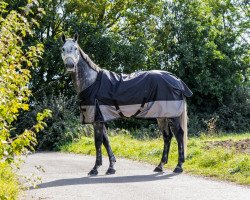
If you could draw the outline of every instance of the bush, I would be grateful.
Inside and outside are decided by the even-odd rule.
[[[39,113],[36,118],[36,122],[29,129],[25,129],[14,137],[10,134],[14,127],[14,123],[18,118],[20,111],[25,111],[29,110],[28,100],[31,93],[28,87],[30,79],[31,78],[29,69],[36,65],[43,51],[43,47],[40,43],[34,46],[24,46],[23,39],[28,36],[32,36],[32,29],[31,24],[37,23],[33,20],[29,21],[26,17],[31,12],[32,4],[31,4],[24,8],[26,14],[21,14],[15,11],[12,11],[6,15],[6,8],[7,4],[1,1],[0,4],[0,89],[0,161],[4,161],[10,163],[14,163],[14,156],[24,153],[33,148],[36,143],[36,133],[40,131],[46,125],[43,121],[43,119],[51,114],[47,109],[43,114]]]
[[[114,121],[108,122],[107,127],[111,129],[111,130],[115,130],[114,133],[121,134],[130,134],[135,138],[139,139],[154,138],[161,136],[161,134],[159,130],[158,131],[157,121],[154,119],[142,119],[128,118],[126,119],[119,119]],[[125,131],[128,130],[130,131]]]
[[[49,96],[45,96],[40,101],[36,100],[34,102],[31,111],[22,116],[21,120],[18,123],[18,129],[23,129],[23,127],[28,126],[34,123],[32,119],[33,119],[37,112],[39,112],[45,108],[49,108],[52,112],[52,118],[46,121],[47,127],[37,135],[38,144],[37,149],[40,150],[55,150],[61,145],[70,142],[79,138],[83,135],[89,135],[93,132],[91,126],[87,125],[83,126],[80,122],[79,117],[79,111],[76,101],[75,97],[68,98],[62,94],[58,96],[53,95]]]
[[[250,95],[249,90],[243,88],[239,88],[232,94],[229,102],[218,109],[216,113],[219,117],[218,118],[217,124],[218,130],[222,130],[228,132],[249,132],[250,130]]]
[[[211,113],[202,113],[198,112],[194,109],[191,108],[191,112],[189,114],[189,133],[192,135],[198,135],[202,132],[212,133],[221,132],[234,132],[238,133],[245,132],[250,132],[250,95],[248,90],[244,88],[239,88],[228,97],[228,101],[221,105],[218,109]]]
[[[43,113],[37,113],[37,116],[34,116],[34,123],[29,127],[25,127],[22,132],[18,132],[13,136],[10,132],[15,129],[15,123],[19,116],[20,112],[24,112],[29,110],[29,106],[28,102],[31,92],[28,87],[30,83],[30,69],[36,65],[43,51],[43,47],[40,43],[33,46],[29,45],[25,46],[23,40],[28,36],[32,36],[32,25],[37,23],[32,19],[28,19],[28,15],[33,7],[32,1],[27,7],[22,9],[23,13],[15,11],[6,12],[6,8],[7,4],[1,0],[0,5],[0,199],[17,199],[20,188],[18,182],[13,166],[17,166],[19,159],[14,159],[21,154],[27,154],[30,150],[34,150],[34,146],[37,142],[36,137],[36,133],[43,129],[46,125],[44,119],[50,115],[50,110],[44,110]]]
[[[0,162],[0,199],[2,200],[17,199],[20,189],[17,177],[13,172],[13,169],[5,162]]]

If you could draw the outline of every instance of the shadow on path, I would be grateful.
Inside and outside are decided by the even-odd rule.
[[[108,176],[103,176],[83,177],[79,178],[61,179],[48,182],[37,185],[38,187],[37,189],[53,187],[65,186],[72,185],[79,185],[92,184],[121,183],[141,182],[145,182],[163,180],[168,179],[179,174],[175,173],[167,174],[163,173],[153,173],[155,174],[145,175],[141,175],[121,176],[116,177]],[[29,189],[34,189],[33,187]]]

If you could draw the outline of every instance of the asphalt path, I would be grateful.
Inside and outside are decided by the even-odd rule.
[[[176,174],[170,171],[166,171],[163,173],[157,173],[153,172],[154,166],[143,163],[122,159],[117,159],[116,168],[117,171],[115,175],[105,175],[108,165],[108,158],[103,158],[103,165],[99,169],[99,175],[90,178],[87,174],[93,166],[96,157],[64,153],[53,153],[38,153],[30,155],[27,157],[19,172],[21,176],[27,177],[40,178],[42,182],[38,184],[38,188],[33,188],[29,182],[27,187],[30,187],[21,198],[27,200],[45,200],[49,199],[64,200],[111,200],[115,199],[120,200],[194,200],[246,200],[250,198],[250,188],[230,183],[211,180],[185,174]]]

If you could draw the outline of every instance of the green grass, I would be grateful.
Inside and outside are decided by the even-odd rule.
[[[239,153],[234,149],[230,149],[219,147],[215,147],[208,149],[206,148],[208,141],[222,141],[230,139],[234,141],[250,138],[250,132],[245,134],[235,134],[215,136],[207,136],[203,135],[198,138],[189,138],[188,149],[188,156],[184,166],[184,170],[189,173],[199,175],[210,177],[214,177],[222,180],[226,180],[246,185],[250,185],[250,155],[245,153]],[[139,140],[135,139],[130,135],[118,135],[110,137],[111,146],[116,156],[146,162],[157,165],[161,158],[163,146],[163,139],[151,139]],[[95,155],[94,138],[83,137],[77,142],[76,142],[62,146],[59,150],[64,151],[91,155]],[[169,162],[165,167],[173,170],[177,163],[177,145],[175,140],[173,138],[170,151]],[[103,148],[103,154],[107,155],[105,150]]]
[[[20,193],[20,189],[18,181],[17,176],[13,171],[11,167],[6,163],[2,162],[0,162],[0,199],[3,200],[11,200],[18,199],[18,194]]]

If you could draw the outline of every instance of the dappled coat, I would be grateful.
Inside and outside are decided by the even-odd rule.
[[[172,117],[176,117],[181,115],[184,109],[184,105],[185,97],[189,97],[192,96],[192,92],[186,85],[184,82],[169,72],[156,70],[152,71],[147,71],[137,72],[130,74],[119,74],[105,70],[101,70],[98,74],[96,81],[90,86],[79,94],[78,97],[80,101],[81,114],[83,123],[104,122],[124,117],[151,118]]]

